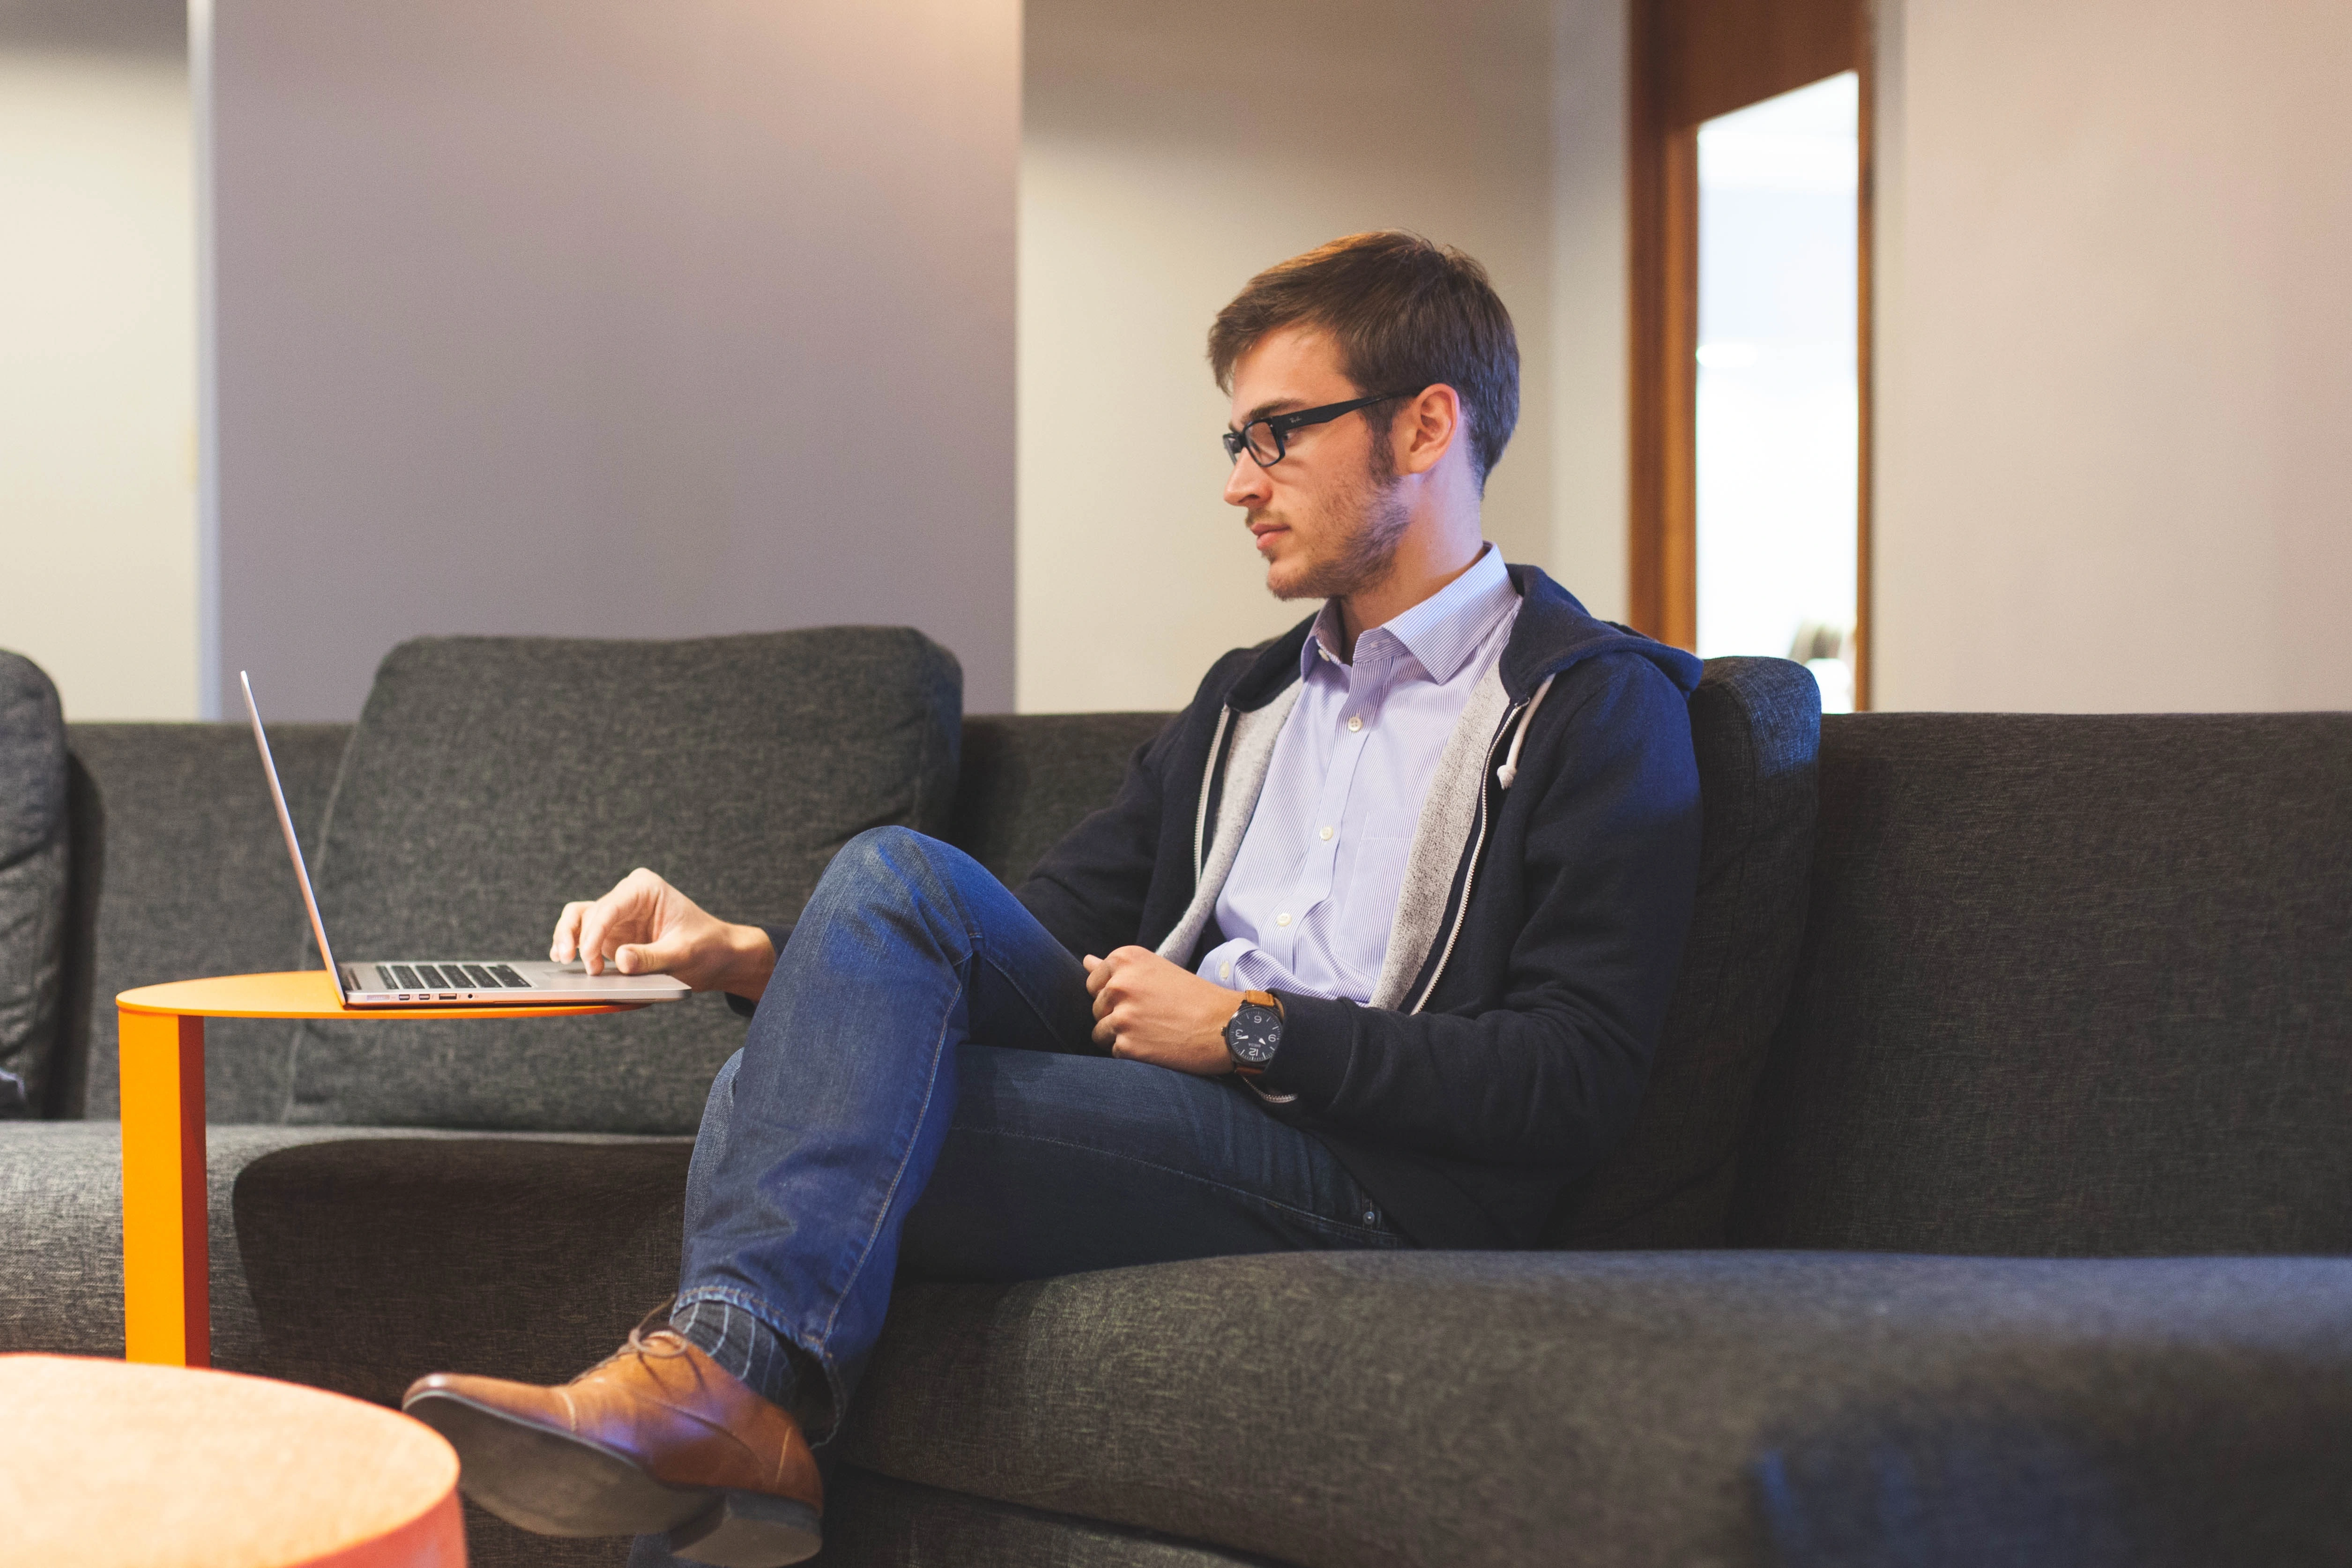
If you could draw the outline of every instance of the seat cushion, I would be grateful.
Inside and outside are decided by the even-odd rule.
[[[1827,722],[1822,749],[1822,815],[1806,951],[1759,1109],[1735,1234],[1745,1244],[2041,1255],[2352,1251],[2352,715],[2058,716],[1862,715]]]
[[[259,1362],[276,1375],[382,1402],[395,1402],[410,1381],[430,1370],[484,1373],[540,1383],[562,1383],[611,1353],[637,1322],[676,1291],[690,1139],[484,1134],[429,1137],[404,1134],[283,1145],[243,1166],[233,1193],[236,1232],[257,1326]]]
[[[636,866],[652,867],[712,912],[740,922],[792,923],[833,853],[858,831],[890,822],[944,832],[956,771],[961,676],[951,654],[909,629],[835,628],[661,643],[512,638],[429,638],[396,647],[381,666],[335,788],[316,876],[328,930],[343,959],[510,957],[543,955],[564,902],[597,897]],[[289,1119],[296,1122],[668,1133],[692,1130],[715,1069],[740,1043],[742,1024],[713,996],[625,1014],[489,1023],[314,1023],[295,1030]]]
[[[42,669],[21,655],[0,651],[0,1119],[38,1116],[46,1113],[63,1023],[68,827],[67,815],[68,753],[58,693]]]
[[[1561,1196],[1544,1234],[1547,1246],[1606,1249],[1705,1247],[1722,1244],[1737,1155],[1776,1020],[1783,1009],[1801,941],[1816,807],[1815,768],[1820,721],[1819,692],[1810,673],[1791,661],[1765,658],[1711,659],[1688,706],[1701,783],[1703,820],[1700,876],[1685,953],[1641,1107],[1625,1140],[1596,1170]]]
[[[447,1364],[562,1378],[609,1351],[642,1311],[674,1286],[678,1210],[687,1147],[683,1140],[277,1125],[213,1125],[208,1135],[210,1291],[215,1365],[395,1400],[408,1380]],[[119,1128],[113,1122],[64,1121],[0,1126],[0,1350],[121,1356],[123,1343]],[[629,1550],[625,1539],[557,1542],[526,1533],[467,1505],[468,1561],[481,1568],[621,1568]],[[326,1178],[340,1205],[323,1233],[288,1218],[273,1198],[287,1176],[362,1171],[375,1202],[350,1202],[354,1182]],[[614,1267],[610,1237],[633,1235],[615,1185],[667,1207],[667,1228],[619,1249],[633,1263]],[[516,1203],[516,1184],[482,1174],[509,1167],[567,1176]],[[392,1343],[371,1332],[389,1312],[404,1313],[404,1334]],[[438,1247],[403,1246],[400,1241],[436,1233]],[[392,1231],[383,1249],[370,1244],[378,1225]],[[449,1184],[437,1188],[416,1173],[438,1171]],[[425,1213],[403,1206],[422,1195],[434,1206]],[[239,1234],[239,1215],[264,1240]],[[614,1303],[599,1319],[592,1303]]]
[[[2018,1519],[2063,1525],[2040,1562],[2175,1561],[2168,1542],[2251,1539],[2289,1562],[2322,1526],[2340,1541],[2352,1479],[2352,1258],[2057,1261],[1723,1252],[1295,1254],[1209,1260],[997,1288],[903,1281],[839,1450],[847,1465],[954,1497],[876,1488],[891,1514],[844,1537],[880,1543],[848,1561],[887,1561],[903,1527],[950,1529],[985,1562],[1088,1538],[1030,1516],[1106,1524],[1123,1549],[1149,1531],[1210,1549],[1132,1560],[1444,1563],[1789,1562],[1804,1542],[1843,1542],[1846,1560],[1948,1562],[1896,1533],[1924,1518],[1985,1531]],[[275,1128],[215,1130],[215,1285],[234,1364],[387,1401],[422,1370],[465,1370],[556,1382],[600,1358],[673,1286],[687,1141]],[[110,1213],[111,1140],[56,1124],[5,1132],[82,1136],[79,1170],[25,1197]],[[97,1219],[0,1256],[7,1281],[117,1252],[119,1235]],[[1911,1517],[1873,1511],[1890,1472],[1928,1499]],[[58,1169],[66,1135],[0,1171]],[[78,1301],[104,1307],[118,1275],[88,1278]]]
[[[0,1352],[31,1351],[113,1356],[123,1354],[120,1131],[114,1122],[52,1120],[0,1127]],[[289,1149],[390,1137],[415,1160],[419,1141],[438,1146],[466,1140],[468,1134],[273,1125],[215,1125],[207,1135],[210,1287],[215,1365],[262,1372],[261,1340],[234,1221],[234,1191],[243,1172],[258,1159]]]
[[[1158,1535],[978,1499],[961,1493],[892,1479],[843,1465],[827,1480],[824,1568],[903,1568],[909,1564],[952,1564],[954,1568],[1254,1568],[1263,1562]]]
[[[1294,1254],[1114,1270],[1013,1287],[929,1285],[903,1289],[841,1448],[849,1463],[902,1479],[1302,1565],[1972,1562],[1969,1541],[2025,1541],[2010,1563],[2082,1564],[2339,1560],[2352,1482],[2352,1260],[2006,1260],[1717,1252],[1623,1254]],[[1802,1555],[1814,1541],[1835,1542],[1845,1554]],[[2209,1549],[2232,1539],[2262,1545],[2242,1554]]]

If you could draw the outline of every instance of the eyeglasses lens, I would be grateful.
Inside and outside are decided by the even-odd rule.
[[[1245,448],[1259,465],[1267,466],[1280,461],[1284,455],[1282,444],[1266,422],[1256,422],[1247,426],[1243,433],[1224,432],[1220,438],[1229,460],[1237,460]]]

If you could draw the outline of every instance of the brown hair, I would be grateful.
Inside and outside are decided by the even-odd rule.
[[[1364,395],[1445,384],[1454,389],[1465,412],[1479,484],[1499,459],[1516,425],[1518,411],[1518,354],[1513,325],[1483,266],[1464,252],[1405,231],[1385,230],[1346,235],[1260,272],[1218,313],[1208,337],[1208,356],[1219,386],[1228,390],[1236,362],[1269,333],[1296,325],[1328,330],[1338,342],[1343,371]],[[1367,410],[1381,451],[1386,448],[1387,425]]]

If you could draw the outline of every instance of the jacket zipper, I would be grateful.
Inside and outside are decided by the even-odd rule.
[[[1197,891],[1203,875],[1205,838],[1209,797],[1218,771],[1223,743],[1233,711],[1228,704],[1222,707],[1216,727],[1213,733],[1196,810],[1194,842],[1194,886]],[[1286,1104],[1295,1102],[1299,1096],[1295,1092],[1276,1094],[1269,1092],[1245,1077],[1240,1081],[1265,1103]]]
[[[1229,704],[1222,706],[1210,749],[1196,808],[1194,843],[1194,888],[1198,889],[1203,874],[1205,835],[1209,800],[1219,764],[1219,756],[1233,710]]]
[[[1458,940],[1475,885],[1487,830],[1489,792],[1496,748],[1521,709],[1516,706],[1503,717],[1482,769],[1478,822],[1460,901],[1433,972],[1407,1016],[1415,1015],[1422,1011],[1443,976]]]
[[[1489,800],[1496,747],[1528,703],[1512,706],[1500,721],[1482,768],[1478,821],[1462,894],[1435,967],[1407,1016],[1421,1013],[1441,979],[1457,944],[1475,885],[1488,828]],[[1229,705],[1222,706],[1212,741],[1196,810],[1194,842],[1194,885],[1197,890],[1203,873],[1205,832],[1210,791],[1216,776],[1222,746],[1233,713]]]

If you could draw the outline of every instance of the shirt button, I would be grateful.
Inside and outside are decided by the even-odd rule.
[[[1231,966],[1229,962],[1220,966],[1220,980],[1231,980]]]
[[[1319,836],[1321,840],[1328,841],[1333,836],[1333,829],[1328,825],[1319,829]]]
[[[1277,915],[1277,925],[1281,926],[1287,926],[1291,919],[1291,915],[1286,913]]]
[[[1359,732],[1362,727],[1362,718],[1359,716],[1352,716],[1349,718],[1347,727],[1350,732]]]

